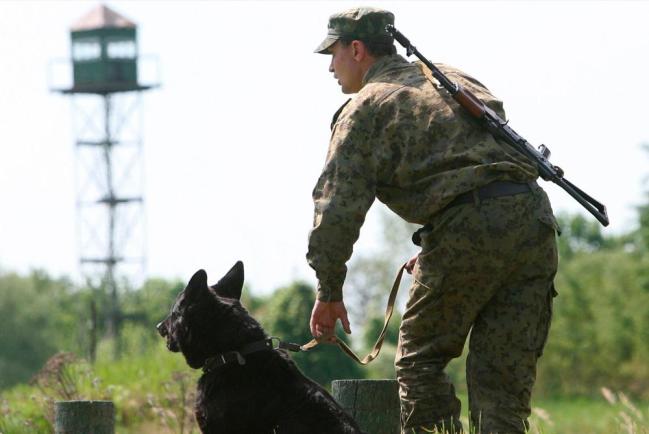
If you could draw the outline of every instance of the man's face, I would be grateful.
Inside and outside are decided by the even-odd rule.
[[[332,56],[331,62],[328,70],[333,73],[339,84],[342,88],[342,93],[347,94],[356,93],[361,89],[363,76],[364,73],[358,60],[358,41],[353,41],[347,46],[343,45],[339,40],[328,49]]]

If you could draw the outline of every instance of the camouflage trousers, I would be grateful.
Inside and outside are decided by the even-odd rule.
[[[557,269],[556,224],[547,196],[540,187],[534,186],[532,192],[483,200],[450,208],[433,217],[431,231],[422,234],[422,249],[413,272],[413,282],[400,329],[399,344],[395,361],[400,389],[402,433],[442,432],[461,432],[460,402],[455,395],[454,386],[443,371],[450,360],[461,355],[467,336],[471,331],[466,369],[471,425],[471,433],[494,434],[524,433],[527,429],[532,388],[535,381],[537,360],[542,354],[550,324],[554,291],[553,280]]]

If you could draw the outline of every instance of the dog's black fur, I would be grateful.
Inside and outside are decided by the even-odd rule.
[[[282,350],[267,349],[244,356],[246,364],[230,363],[205,371],[199,380],[195,414],[202,433],[214,434],[363,434],[356,423],[321,386],[304,376],[286,353]],[[191,368],[203,368],[208,359],[232,351],[237,351],[248,344],[268,338],[260,325],[240,303],[243,280],[243,263],[237,262],[227,274],[214,286],[208,286],[206,273],[202,269],[195,273],[184,290],[179,294],[169,316],[157,326],[159,333],[166,339],[168,350],[182,353]]]

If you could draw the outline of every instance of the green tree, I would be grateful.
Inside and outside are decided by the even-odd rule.
[[[399,335],[399,328],[402,317],[396,308],[389,323],[385,338],[378,357],[375,360],[365,367],[367,378],[377,379],[396,378],[396,373],[394,366],[394,362]],[[372,350],[382,330],[384,323],[384,314],[377,314],[366,321],[363,331],[361,351],[363,356]]]
[[[646,397],[649,383],[649,371],[644,361],[649,355],[649,315],[646,308],[649,302],[649,288],[646,284],[647,256],[636,235],[644,228],[642,221],[636,234],[606,235],[596,221],[579,216],[562,215],[559,219],[563,232],[559,240],[560,252],[560,265],[555,284],[559,294],[554,303],[554,318],[548,345],[540,362],[538,389],[546,394],[597,395],[600,387],[608,386]]]
[[[43,364],[47,359],[61,348],[71,348],[79,345],[80,337],[79,311],[77,300],[84,295],[75,293],[70,281],[64,278],[54,279],[42,271],[32,271],[28,276],[22,277],[14,273],[0,274],[0,371],[0,389],[28,380]]]
[[[141,288],[124,292],[121,299],[123,319],[124,324],[122,341],[124,356],[137,355],[143,354],[160,341],[160,337],[157,332],[156,325],[168,315],[172,305],[180,291],[184,290],[185,284],[178,280],[168,280],[160,278],[151,278],[144,282]]]
[[[569,261],[562,263],[556,282],[559,295],[555,302],[554,320],[548,345],[540,364],[540,388],[550,394],[597,394],[600,387],[608,386],[645,396],[649,380],[649,371],[645,362],[649,356],[649,326],[646,308],[649,303],[649,292],[642,289],[638,276],[645,265],[641,257],[629,254],[622,249],[585,253],[579,253]]]

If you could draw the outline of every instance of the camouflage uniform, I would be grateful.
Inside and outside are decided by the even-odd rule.
[[[398,55],[380,57],[366,73],[361,91],[341,109],[333,128],[325,166],[313,192],[315,211],[307,258],[318,278],[318,300],[341,301],[346,266],[366,213],[376,197],[407,222],[430,225],[431,229],[421,235],[422,250],[413,273],[414,280],[401,326],[396,364],[400,390],[403,433],[425,432],[434,426],[459,427],[460,406],[444,370],[448,362],[461,354],[468,332],[472,331],[467,367],[471,419],[485,433],[523,433],[530,410],[530,395],[535,376],[536,362],[542,351],[549,326],[557,259],[555,235],[556,225],[547,196],[534,182],[539,173],[519,154],[478,126],[419,64],[410,63]],[[474,202],[447,207],[458,196],[498,180],[530,185],[530,192],[481,200],[475,195]],[[453,81],[459,82],[504,117],[502,105],[480,82],[446,65],[436,65]]]

